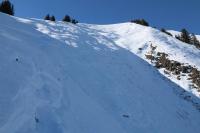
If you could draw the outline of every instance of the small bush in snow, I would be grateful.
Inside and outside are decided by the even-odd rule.
[[[73,19],[72,18],[72,23],[75,24],[79,23],[78,22],[77,20]]]
[[[167,34],[168,35],[172,36],[172,34],[168,32],[163,28],[161,30],[162,32]]]

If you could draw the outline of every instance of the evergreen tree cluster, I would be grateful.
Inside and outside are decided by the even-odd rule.
[[[149,26],[149,24],[146,20],[142,19],[134,19],[136,20],[131,20],[132,24],[133,23],[139,24],[145,26]]]
[[[0,12],[8,14],[13,16],[14,14],[14,5],[8,0],[3,0],[0,4]]]
[[[47,20],[52,21],[56,21],[55,16],[51,16],[48,14],[47,14],[44,19]]]
[[[62,21],[65,22],[69,22],[75,24],[79,23],[78,22],[78,21],[72,18],[68,15],[65,15]]]
[[[195,46],[198,48],[200,48],[200,42],[193,33],[191,35],[186,29],[182,29],[181,31],[181,35],[177,35],[176,38],[181,41]]]
[[[72,18],[68,15],[65,15],[63,19],[62,20],[63,22],[67,22],[75,24],[79,23],[78,22],[78,21]],[[49,16],[51,15],[47,14],[44,19],[47,20],[52,21],[56,21],[55,17],[53,16]]]

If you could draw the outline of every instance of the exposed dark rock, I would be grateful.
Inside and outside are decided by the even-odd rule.
[[[171,72],[173,75],[177,75],[177,79],[180,80],[181,80],[181,75],[185,74],[189,74],[189,77],[191,77],[187,80],[191,80],[194,85],[193,88],[196,88],[200,93],[200,72],[197,68],[193,67],[192,66],[187,64],[183,64],[177,61],[171,60],[167,58],[169,56],[165,53],[161,52],[157,52],[156,56],[152,55],[154,54],[149,54],[145,55],[147,59],[148,59],[155,63],[155,67],[159,69],[164,68],[165,68],[164,73],[170,75]]]

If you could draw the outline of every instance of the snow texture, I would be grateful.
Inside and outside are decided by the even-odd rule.
[[[151,28],[147,28],[134,24],[127,23],[103,26],[84,24],[79,24],[75,25],[61,22],[52,22],[35,19],[23,19],[0,14],[0,87],[0,133],[134,133],[196,133],[200,131],[200,112],[189,102],[181,98],[177,92],[183,89],[163,76],[153,67],[149,63],[138,57],[137,49],[142,46],[146,50],[148,41],[158,44],[160,50],[171,53],[171,58],[175,58],[184,62],[191,63],[199,67],[199,60],[193,61],[200,58],[199,52],[190,47]]]

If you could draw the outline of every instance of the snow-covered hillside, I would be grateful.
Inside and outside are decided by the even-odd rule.
[[[177,47],[181,49],[176,51],[171,51],[171,58],[175,58],[175,52],[177,55],[177,59],[199,66],[200,62],[192,62],[189,57],[194,59],[199,57],[198,52],[191,47],[184,45],[180,47],[177,41],[153,29],[129,23],[103,26],[83,24],[74,25],[61,22],[48,22],[43,20],[14,18],[3,14],[0,14],[0,87],[0,133],[131,133],[135,132],[140,133],[197,133],[200,129],[200,109],[198,105],[200,99],[191,94],[192,101],[184,98],[181,94],[183,89],[163,76],[153,67],[147,62],[141,52],[137,51],[139,47],[148,48],[149,41],[160,44],[159,50],[169,50]],[[186,52],[178,55],[183,50]],[[165,46],[167,41],[169,45]],[[183,56],[187,53],[187,57]]]
[[[101,34],[110,38],[112,38],[117,45],[128,50],[137,55],[151,64],[151,62],[147,59],[145,55],[149,52],[151,51],[151,45],[156,48],[155,52],[162,52],[168,54],[168,58],[171,60],[177,61],[181,63],[186,64],[193,66],[199,70],[200,70],[200,50],[195,47],[196,46],[189,45],[178,40],[164,33],[163,33],[156,29],[135,24],[129,23],[125,23],[121,24],[110,25],[98,26],[93,26],[95,25],[89,26],[93,29],[98,29],[100,33]],[[191,87],[191,81],[187,79],[189,76],[184,74],[184,76],[180,75],[182,80],[178,80],[176,75],[169,74],[165,74],[163,68],[159,71],[168,78],[182,87],[187,91],[188,91],[194,94],[198,97],[200,97],[200,91],[199,93],[197,89]],[[174,31],[170,33],[179,33]]]

